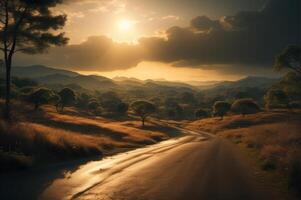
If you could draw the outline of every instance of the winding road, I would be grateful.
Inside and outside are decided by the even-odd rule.
[[[68,199],[89,200],[206,200],[245,200],[278,199],[274,196],[263,187],[258,184],[247,163],[234,145],[228,142],[205,133],[199,134],[190,131],[186,136],[166,141],[160,143],[107,158],[100,161],[94,161],[81,165],[76,169],[64,171],[63,175],[54,178],[36,192],[36,196],[30,196],[31,191],[23,188],[27,188],[33,187],[40,183],[35,181],[36,177],[27,177],[25,183],[16,184],[12,183],[1,187],[2,191],[7,199],[27,199],[56,200]],[[47,176],[45,173],[40,173],[40,177]]]

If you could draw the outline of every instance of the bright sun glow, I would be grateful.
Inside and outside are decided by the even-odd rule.
[[[120,20],[117,25],[118,25],[119,30],[126,32],[131,31],[134,25],[134,22],[129,20],[123,19],[124,20]]]

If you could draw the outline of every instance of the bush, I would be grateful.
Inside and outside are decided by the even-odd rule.
[[[215,103],[213,107],[213,115],[216,116],[220,116],[222,120],[224,116],[230,111],[231,107],[231,106],[228,102],[222,101],[219,101],[215,102]]]
[[[244,117],[247,114],[254,114],[259,112],[260,110],[260,109],[257,103],[251,99],[238,99],[233,103],[231,107],[231,111],[238,114],[242,114]]]

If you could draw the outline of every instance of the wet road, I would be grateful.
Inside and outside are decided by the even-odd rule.
[[[275,197],[271,197],[261,188],[256,184],[249,168],[234,145],[220,139],[206,135],[193,134],[183,137],[166,141],[161,143],[114,156],[100,161],[90,162],[81,166],[76,170],[72,172],[66,171],[63,176],[55,179],[49,183],[40,193],[36,198],[46,200],[77,199],[84,200],[198,200],[202,199],[207,200],[246,200],[275,199]]]

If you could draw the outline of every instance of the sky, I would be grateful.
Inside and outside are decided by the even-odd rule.
[[[64,47],[53,47],[44,55],[29,55],[19,54],[14,65],[25,65],[40,64],[53,67],[74,70],[86,74],[97,74],[109,77],[122,76],[133,77],[143,79],[158,79],[190,81],[232,80],[247,76],[266,76],[277,75],[272,69],[274,57],[282,51],[288,44],[300,44],[300,0],[163,0],[65,0],[63,4],[53,9],[54,14],[66,13],[68,17],[67,24],[63,30],[70,39],[69,44]]]

